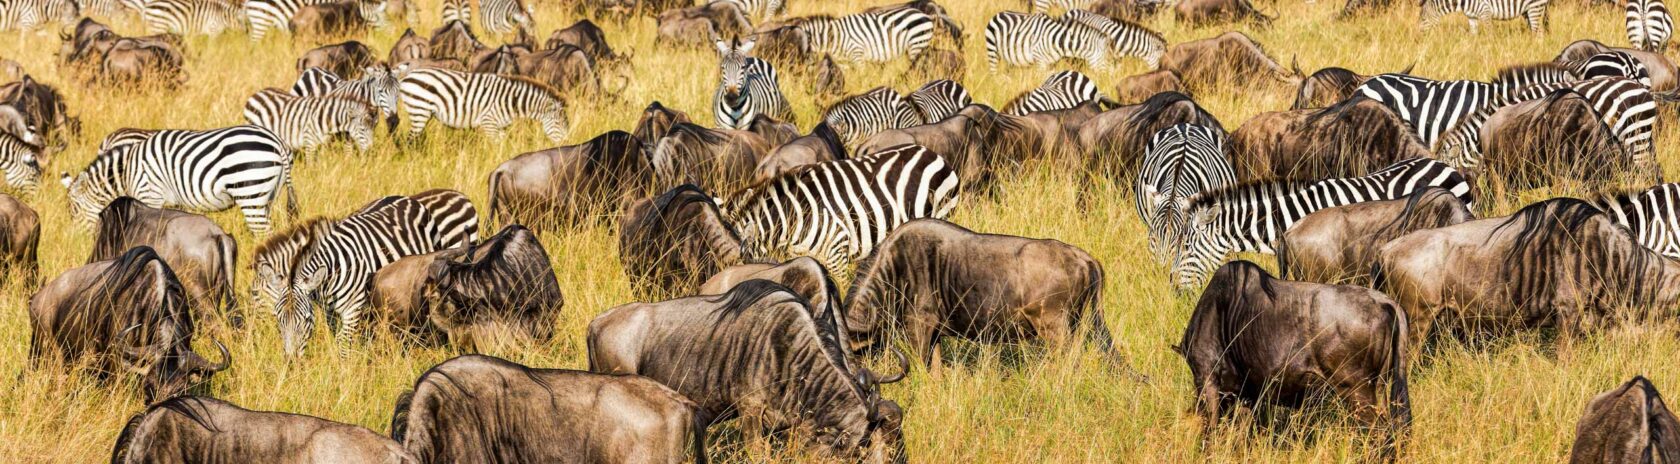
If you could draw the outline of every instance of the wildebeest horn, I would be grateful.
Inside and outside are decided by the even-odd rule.
[[[1298,67],[1298,63],[1297,56],[1292,55],[1291,60],[1291,68],[1295,75],[1300,76],[1304,75],[1300,68]]]
[[[1399,74],[1410,75],[1417,63],[1415,61],[1409,65],[1398,73]]]
[[[908,357],[900,350],[894,347],[893,352],[899,362],[900,370],[895,376],[877,379],[873,382],[878,385],[883,384],[889,384],[898,382],[904,379],[907,375],[910,368]]]
[[[211,365],[203,358],[195,353],[195,357],[201,362],[208,371],[213,372],[219,372],[225,370],[231,366],[231,356],[228,349],[218,340],[212,339],[212,341],[217,347],[221,355],[221,360],[218,364]]]

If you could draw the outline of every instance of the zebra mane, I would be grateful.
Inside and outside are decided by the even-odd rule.
[[[1293,179],[1269,179],[1245,182],[1199,192],[1189,198],[1186,205],[1185,211],[1192,211],[1213,206],[1230,199],[1248,197],[1260,195],[1274,195],[1297,191],[1313,185],[1322,181]]]
[[[1565,64],[1552,62],[1539,62],[1541,63],[1522,64],[1504,67],[1498,70],[1492,83],[1501,84],[1526,81],[1541,82],[1558,82],[1580,80],[1573,68]]]
[[[266,255],[279,251],[288,243],[296,241],[301,242],[306,248],[317,239],[320,234],[337,222],[336,218],[317,216],[293,224],[289,227],[271,236],[256,247],[253,253],[254,260],[259,259]],[[305,254],[300,250],[299,255]],[[300,260],[293,260],[294,264]]]

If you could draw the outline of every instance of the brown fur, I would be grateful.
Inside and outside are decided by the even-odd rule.
[[[732,192],[751,183],[756,166],[770,151],[771,145],[765,137],[754,132],[738,130],[714,130],[691,124],[678,124],[652,147],[652,162],[660,188],[670,188],[682,184],[693,184],[711,191]]]
[[[616,216],[629,203],[653,193],[653,169],[648,157],[649,149],[633,136],[620,131],[613,131],[581,144],[524,154],[501,164],[490,176],[490,218],[499,223],[518,223],[542,230],[551,227],[568,227]]]
[[[1187,23],[1195,27],[1203,27],[1233,23],[1249,23],[1262,27],[1269,26],[1273,18],[1260,13],[1248,0],[1183,0],[1178,3],[1174,10],[1176,20],[1182,23]]]
[[[1282,235],[1277,250],[1280,272],[1285,278],[1322,283],[1348,283],[1368,281],[1369,266],[1379,257],[1376,249],[1394,238],[1414,231],[1455,225],[1474,219],[1467,206],[1448,190],[1439,188],[1428,188],[1402,199],[1363,202],[1320,210],[1308,215],[1293,225]]]
[[[346,80],[360,79],[365,68],[372,66],[377,62],[370,48],[358,41],[348,41],[336,44],[322,46],[304,53],[297,61],[297,71],[301,73],[311,67],[320,68]]]
[[[1652,93],[1672,93],[1680,89],[1680,70],[1674,62],[1661,53],[1645,51],[1631,48],[1609,47],[1595,40],[1583,39],[1569,44],[1553,61],[1560,63],[1573,63],[1590,57],[1597,54],[1613,51],[1624,52],[1637,59],[1645,66],[1650,76]]]
[[[487,48],[471,31],[467,25],[458,21],[452,21],[434,31],[429,41],[430,59],[450,61],[457,61],[464,65],[468,64],[468,60],[481,51]]]
[[[641,200],[628,209],[620,221],[620,260],[638,297],[648,301],[692,294],[704,280],[725,267],[742,263],[749,259],[734,226],[727,222],[711,196],[693,185],[682,185],[658,196]]]
[[[198,314],[227,317],[237,325],[240,317],[234,313],[236,300],[233,288],[236,270],[235,259],[238,255],[237,242],[214,222],[201,215],[166,209],[151,208],[129,197],[122,197],[110,203],[101,213],[95,246],[86,263],[115,259],[127,250],[140,246],[150,246],[166,262],[180,279],[186,293],[192,300],[192,306]]]
[[[411,27],[405,30],[398,40],[389,51],[388,63],[393,66],[417,60],[431,60],[431,46],[428,40],[415,33]]]
[[[1406,159],[1432,157],[1409,125],[1385,105],[1361,95],[1332,107],[1261,114],[1251,119],[1232,133],[1227,151],[1239,180],[1243,182],[1275,178],[1318,179],[1362,176]]]
[[[369,29],[370,25],[362,16],[358,4],[361,0],[348,0],[335,2],[305,5],[288,21],[295,37],[308,41],[317,41],[362,35]]]
[[[1175,92],[1190,95],[1179,76],[1171,70],[1158,70],[1150,72],[1126,77],[1117,85],[1115,92],[1116,100],[1124,104],[1131,104],[1140,103],[1157,94],[1164,92]]]
[[[734,3],[714,1],[706,4],[664,11],[658,15],[655,47],[677,47],[681,48],[710,46],[715,37],[739,37],[752,33],[753,27],[746,15]]]
[[[1293,75],[1265,52],[1259,45],[1245,34],[1233,31],[1211,38],[1189,41],[1170,46],[1163,56],[1158,68],[1176,72],[1188,87],[1197,92],[1205,92],[1221,88],[1230,88],[1229,84],[1252,90],[1267,90],[1296,87],[1302,76]]]
[[[39,269],[37,252],[40,233],[40,222],[37,213],[26,204],[7,194],[0,193],[0,275],[7,279],[25,283],[32,288],[35,284]]]
[[[1508,188],[1523,189],[1549,184],[1564,178],[1602,184],[1612,183],[1625,178],[1633,178],[1647,184],[1656,181],[1657,171],[1633,165],[1632,153],[1626,152],[1615,135],[1601,120],[1589,101],[1579,94],[1565,90],[1555,92],[1548,97],[1508,106],[1497,110],[1481,128],[1483,155],[1477,174],[1494,176],[1493,181]]]
[[[239,462],[298,463],[311,462],[355,462],[373,464],[419,464],[399,444],[366,428],[309,416],[277,412],[248,410],[223,401],[206,397],[188,396],[174,398],[153,405],[130,419],[122,431],[113,450],[111,462],[124,464],[197,462],[187,457],[211,457]]]
[[[1571,450],[1569,463],[1574,464],[1635,464],[1680,462],[1680,420],[1666,407],[1666,403],[1651,382],[1642,376],[1636,376],[1618,387],[1595,396],[1590,401],[1576,427],[1576,438]]]

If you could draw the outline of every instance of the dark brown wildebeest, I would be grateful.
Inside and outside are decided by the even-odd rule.
[[[1240,88],[1254,89],[1296,87],[1303,76],[1294,75],[1265,53],[1257,43],[1243,33],[1231,31],[1212,38],[1194,40],[1173,45],[1165,52],[1158,68],[1176,72],[1190,89],[1199,92],[1231,87],[1224,84],[1234,84]]]
[[[1380,248],[1372,287],[1388,293],[1407,310],[1414,346],[1421,346],[1435,324],[1461,329],[1464,334],[1477,335],[1538,326],[1557,326],[1566,336],[1623,320],[1634,320],[1663,313],[1680,299],[1680,263],[1641,246],[1628,230],[1589,203],[1571,198],[1558,198],[1529,205],[1510,216],[1477,220],[1441,228],[1421,230],[1393,239]]]
[[[652,148],[652,162],[658,185],[664,189],[681,184],[693,184],[711,191],[732,192],[751,183],[758,163],[773,148],[767,139],[759,134],[742,130],[715,130],[688,123],[675,124]]]
[[[372,26],[383,24],[384,7],[383,0],[344,0],[304,5],[291,17],[288,23],[295,37],[307,40],[318,40],[360,35],[364,33]]]
[[[458,20],[451,21],[434,31],[428,43],[430,52],[430,59],[444,61],[456,61],[464,65],[468,64],[468,60],[480,52],[488,48],[474,35],[466,24]]]
[[[1376,262],[1378,248],[1394,238],[1414,231],[1454,225],[1475,219],[1467,206],[1447,189],[1433,187],[1418,191],[1403,199],[1371,201],[1318,210],[1296,222],[1282,235],[1276,248],[1280,274],[1286,278],[1312,282],[1333,283],[1366,282],[1372,263]]]
[[[911,60],[910,66],[899,80],[906,82],[923,82],[936,79],[948,79],[954,81],[960,81],[966,77],[966,62],[959,51],[942,48],[929,48]]]
[[[969,105],[956,114],[941,121],[900,129],[887,130],[868,137],[858,144],[856,153],[860,155],[872,154],[889,148],[907,144],[920,145],[944,158],[959,175],[961,184],[971,191],[994,193],[994,172],[1002,167],[989,157],[995,152],[989,144],[992,126],[1003,116],[982,105]]]
[[[1591,399],[1577,425],[1576,436],[1570,455],[1570,464],[1635,464],[1680,462],[1680,420],[1666,407],[1666,403],[1652,383],[1643,376],[1637,376],[1618,387],[1600,394]]]
[[[1340,398],[1354,416],[1374,428],[1385,415],[1388,422],[1388,452],[1392,453],[1412,421],[1407,379],[1407,314],[1394,301],[1379,292],[1356,286],[1336,286],[1276,279],[1252,262],[1237,260],[1217,269],[1193,312],[1180,344],[1174,347],[1188,362],[1205,441],[1219,419],[1235,407],[1254,407],[1263,403],[1296,408],[1326,389]],[[1389,387],[1386,395],[1378,388],[1385,381]],[[1387,412],[1378,407],[1386,396]]]
[[[179,279],[193,307],[203,315],[215,314],[227,317],[233,326],[242,327],[242,317],[234,312],[235,298],[233,289],[238,251],[236,241],[214,222],[201,215],[168,209],[151,208],[130,197],[123,196],[113,201],[99,214],[98,234],[88,263],[114,259],[128,250],[140,246],[149,246],[167,263]]]
[[[600,81],[594,61],[581,49],[567,44],[557,48],[522,54],[518,58],[518,67],[523,75],[559,90],[577,95],[616,98],[616,93],[602,92]],[[619,84],[628,85],[627,80]]]
[[[844,329],[854,352],[890,343],[888,334],[904,334],[911,348],[931,367],[941,338],[953,337],[1003,343],[1035,338],[1044,340],[1053,350],[1074,346],[1073,338],[1081,328],[1100,352],[1118,368],[1126,364],[1114,346],[1099,305],[1104,279],[1102,265],[1083,250],[1055,240],[978,233],[938,219],[920,219],[903,224],[886,236],[870,255],[859,262],[856,274],[846,295]]]
[[[824,54],[821,59],[813,63],[813,71],[809,80],[809,92],[818,98],[819,102],[826,104],[844,97],[846,93],[845,88],[846,87],[844,73],[828,54]]]
[[[752,280],[768,280],[787,287],[804,298],[818,323],[828,327],[836,327],[835,336],[840,346],[850,347],[849,334],[844,330],[837,330],[845,320],[839,290],[830,275],[820,262],[810,257],[799,257],[778,265],[758,263],[737,265],[721,270],[703,283],[697,293],[703,295],[725,295],[738,284]]]
[[[780,145],[760,161],[755,169],[754,182],[762,182],[799,167],[846,158],[846,151],[837,134],[825,123],[819,123],[810,134],[799,137]]]
[[[458,255],[441,257],[431,262],[423,289],[423,299],[429,303],[429,320],[453,344],[471,349],[484,343],[511,335],[518,341],[545,342],[550,339],[564,303],[561,292],[546,251],[531,231],[514,223],[505,227],[494,236]]]
[[[1185,87],[1180,77],[1174,72],[1170,70],[1157,70],[1151,72],[1125,77],[1117,86],[1115,92],[1115,99],[1123,104],[1133,104],[1140,103],[1157,94],[1165,92],[1176,92],[1188,96],[1189,92]]]
[[[151,248],[142,246],[127,251],[116,259],[88,264],[65,272],[38,290],[30,299],[31,343],[29,353],[30,365],[37,366],[51,358],[68,365],[90,356],[94,359],[89,371],[98,378],[107,379],[114,375],[133,373],[139,376],[142,395],[147,401],[174,396],[207,380],[214,374],[227,368],[230,362],[227,349],[216,341],[224,360],[213,365],[191,349],[195,331],[194,320],[180,283],[168,266]]]
[[[1296,98],[1291,108],[1293,110],[1329,107],[1354,96],[1357,88],[1371,76],[1361,75],[1341,67],[1327,67],[1316,71],[1301,81],[1297,91]],[[1300,75],[1300,70],[1296,68],[1295,73]]]
[[[745,130],[757,134],[774,147],[788,143],[801,136],[798,131],[797,125],[791,122],[784,122],[766,114],[757,114]]]
[[[387,61],[390,66],[395,66],[417,60],[431,60],[431,46],[427,39],[416,34],[412,28],[408,28],[393,45],[389,52]]]
[[[248,410],[224,401],[201,396],[180,396],[157,403],[129,419],[113,446],[111,462],[123,464],[200,462],[188,457],[211,457],[237,462],[305,463],[312,462],[355,462],[375,464],[419,464],[400,444],[366,428],[310,416],[278,412]]]
[[[1085,9],[1101,15],[1136,22],[1143,22],[1154,16],[1166,2],[1162,0],[1093,0]]]
[[[680,393],[649,378],[627,375],[606,375],[575,370],[531,368],[499,358],[480,355],[465,355],[440,363],[419,376],[412,390],[404,393],[397,399],[389,433],[420,462],[682,463],[692,450],[696,463],[707,463],[705,452],[706,429],[712,418]]]
[[[38,274],[38,246],[40,231],[40,222],[37,213],[26,204],[12,196],[0,192],[0,276],[5,276],[8,281],[24,282],[33,288]]]
[[[1480,151],[1482,158],[1476,169],[1466,171],[1475,176],[1489,175],[1495,184],[1515,189],[1525,189],[1548,185],[1558,179],[1573,179],[1590,183],[1613,183],[1628,177],[1647,185],[1659,181],[1660,169],[1652,165],[1642,166],[1625,148],[1611,129],[1605,125],[1592,103],[1580,94],[1565,89],[1552,92],[1546,97],[1503,107],[1492,113],[1480,129]],[[1440,151],[1453,150],[1446,143]]]
[[[652,194],[653,170],[646,147],[635,137],[621,131],[611,131],[581,144],[523,154],[501,164],[489,177],[490,194],[489,213],[492,220],[501,223],[519,223],[543,230],[549,227],[563,228],[614,217],[628,204]]]
[[[0,86],[0,104],[14,108],[27,127],[41,137],[41,145],[55,149],[66,142],[68,137],[79,134],[81,125],[79,119],[69,116],[63,98],[59,92],[51,86],[37,81],[28,75],[23,75],[18,80]]]
[[[358,41],[349,41],[340,43],[322,46],[304,53],[297,62],[297,71],[301,73],[311,67],[320,68],[346,80],[353,80],[360,79],[364,69],[374,65],[376,61],[370,48]]]
[[[620,260],[638,297],[644,300],[653,300],[694,293],[700,283],[722,269],[749,260],[736,229],[724,219],[713,198],[696,186],[684,184],[657,196],[640,201],[627,210],[620,222]]]
[[[738,37],[753,33],[753,26],[740,7],[741,3],[726,1],[712,1],[705,4],[664,11],[657,16],[657,33],[655,41],[655,47],[675,46],[682,47],[707,46],[715,41],[714,37]]]
[[[580,49],[595,63],[612,63],[620,61],[620,56],[611,48],[603,31],[589,19],[580,19],[571,26],[554,31],[545,43],[544,49],[549,50],[559,49],[563,45],[570,45]]]
[[[521,57],[530,54],[530,50],[522,46],[505,44],[492,48],[487,48],[480,51],[467,60],[467,69],[472,72],[479,73],[496,74],[506,76],[518,76],[522,75],[519,63]]]
[[[1362,176],[1406,159],[1433,157],[1409,124],[1384,104],[1360,95],[1327,108],[1264,113],[1251,119],[1231,134],[1227,152],[1239,180],[1243,182],[1277,178],[1318,179]]]
[[[1176,92],[1157,93],[1140,104],[1123,106],[1104,112],[1085,121],[1076,128],[1076,140],[1091,173],[1121,182],[1130,182],[1136,179],[1136,171],[1140,168],[1150,140],[1159,131],[1180,124],[1188,124],[1223,130],[1221,123],[1211,114],[1198,105],[1187,95]]]
[[[1630,48],[1610,47],[1594,40],[1586,39],[1576,41],[1565,47],[1553,62],[1573,65],[1595,55],[1610,52],[1620,52],[1628,54],[1644,65],[1650,78],[1650,91],[1660,93],[1670,93],[1680,90],[1680,69],[1662,53],[1639,50]]]
[[[681,123],[692,123],[686,112],[665,107],[659,101],[653,101],[643,112],[632,132],[633,136],[640,141],[644,147],[652,147],[669,132],[670,128]]]
[[[637,374],[656,380],[694,401],[701,412],[717,421],[742,418],[742,430],[751,440],[776,431],[795,429],[813,432],[816,451],[842,459],[876,463],[906,463],[902,433],[902,411],[894,401],[881,399],[878,385],[902,380],[904,373],[883,379],[864,368],[849,369],[846,350],[833,337],[837,330],[818,321],[802,296],[787,287],[765,280],[742,282],[724,295],[692,297],[656,303],[632,303],[612,308],[590,322],[587,339],[591,372]],[[716,372],[735,372],[740,375],[719,376]]]
[[[1248,0],[1187,0],[1178,2],[1174,10],[1175,18],[1178,22],[1188,24],[1195,27],[1201,27],[1231,23],[1251,23],[1260,27],[1268,27],[1274,18],[1261,14]]]

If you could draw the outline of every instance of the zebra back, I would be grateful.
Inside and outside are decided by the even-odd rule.
[[[1161,34],[1138,24],[1123,20],[1113,18],[1081,9],[1071,9],[1064,14],[1063,21],[1071,26],[1081,25],[1095,29],[1107,38],[1111,54],[1118,56],[1131,56],[1143,59],[1150,69],[1158,67],[1159,59],[1166,51],[1166,41]]]
[[[1098,101],[1104,99],[1093,80],[1077,71],[1068,70],[1055,73],[1041,85],[1020,95],[1005,105],[1004,114],[1019,116],[1035,112],[1052,111],[1072,108],[1087,102]]]
[[[344,83],[344,79],[331,72],[317,67],[310,67],[301,73],[290,90],[291,95],[302,97],[309,96],[323,96]]]
[[[1629,229],[1639,243],[1647,248],[1672,258],[1680,258],[1680,184],[1668,183],[1654,186],[1649,189],[1607,193],[1598,195],[1593,202],[1595,206],[1604,211],[1617,223]]]
[[[1474,81],[1438,81],[1402,74],[1382,74],[1368,79],[1357,88],[1358,92],[1387,106],[1414,128],[1425,146],[1434,150],[1444,135],[1466,117],[1501,100],[1500,88],[1492,84]]]
[[[929,124],[941,121],[955,114],[963,108],[974,102],[964,87],[959,83],[946,79],[941,79],[928,82],[907,96],[908,105],[917,113],[923,124]]]
[[[1065,58],[1081,59],[1097,71],[1106,71],[1112,64],[1109,41],[1102,31],[1077,22],[1056,20],[1042,13],[1028,14],[1010,11],[997,13],[987,24],[985,35],[988,63],[991,69],[996,70],[999,63],[1015,66],[1039,65],[1046,66]]]
[[[824,112],[823,121],[836,131],[843,143],[849,148],[866,138],[882,131],[906,127],[918,123],[908,119],[915,116],[897,92],[888,87],[878,87],[859,94],[848,97],[833,105]]]
[[[243,14],[240,7],[222,0],[148,0],[142,11],[142,16],[147,27],[148,33],[204,34],[213,35],[220,33],[227,29],[241,27]]]
[[[405,104],[411,124],[411,134],[418,136],[430,119],[436,118],[447,126],[462,128],[481,128],[495,138],[518,117],[538,120],[548,138],[557,142],[564,139],[570,129],[564,110],[564,101],[557,91],[540,82],[521,77],[456,71],[436,68],[422,68],[405,73],[399,82],[400,98]]]
[[[105,152],[120,146],[128,145],[141,142],[149,138],[159,130],[149,129],[121,128],[107,135],[101,142],[98,151]]]
[[[833,58],[857,62],[886,62],[902,56],[913,60],[932,43],[936,22],[927,14],[915,8],[901,7],[836,17],[823,15],[801,18],[795,24],[808,38],[809,46],[813,52],[830,54]]]
[[[444,189],[433,189],[407,197],[417,202],[429,212],[435,224],[433,227],[437,232],[438,241],[435,246],[440,249],[467,247],[479,243],[478,211],[468,197],[459,191]]]
[[[1620,77],[1632,79],[1647,87],[1651,86],[1650,74],[1646,66],[1638,59],[1625,52],[1617,51],[1602,52],[1583,59],[1574,66],[1581,79],[1592,79],[1602,77]]]
[[[262,40],[270,30],[290,31],[290,21],[303,6],[325,3],[331,0],[247,0],[243,6],[245,18],[248,25],[250,38],[254,41]]]

